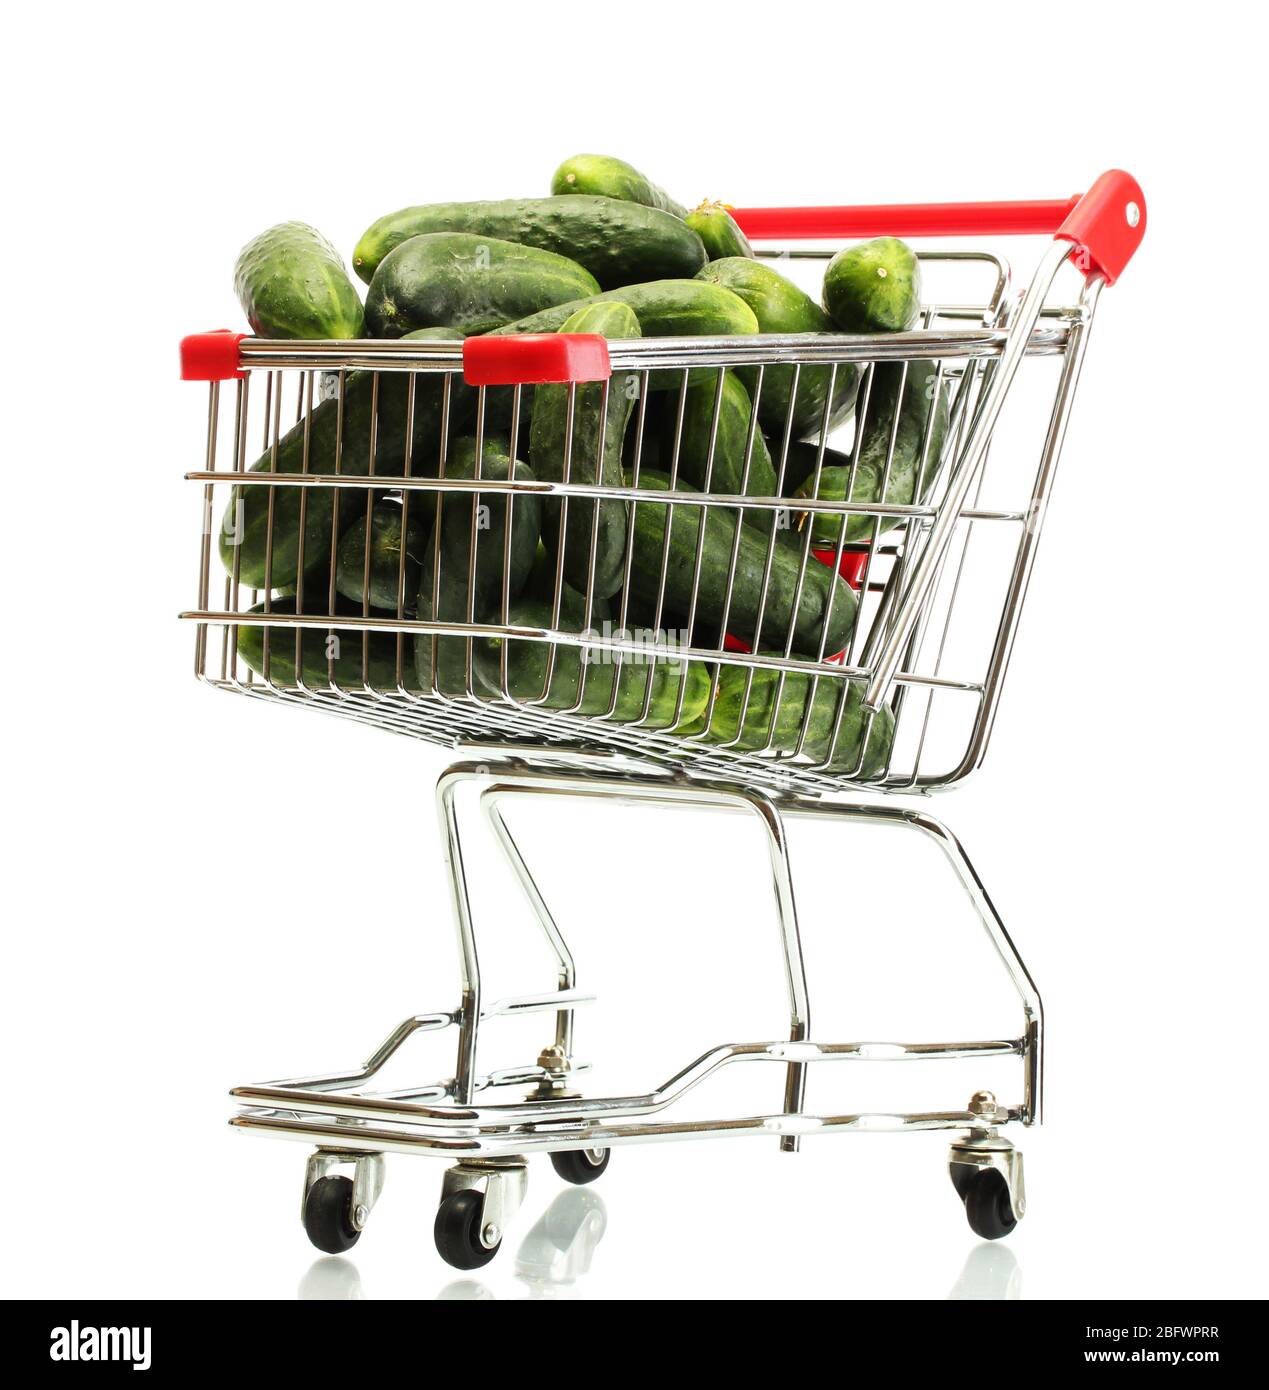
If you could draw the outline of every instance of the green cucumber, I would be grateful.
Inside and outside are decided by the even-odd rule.
[[[445,636],[429,633],[416,633],[414,640],[414,674],[419,689],[425,693],[433,693],[435,665],[435,692],[452,697],[467,695],[467,668],[469,640],[466,636]],[[489,621],[493,616],[478,604],[472,617],[469,613],[466,571],[459,572],[442,562],[439,580],[439,602],[434,606],[435,555],[433,537],[424,553],[420,588],[414,606],[417,620],[461,623]],[[473,693],[482,694],[483,686],[473,660],[471,685]]]
[[[276,472],[290,474],[304,472],[306,442],[309,473],[339,473],[364,477],[369,474],[372,421],[377,409],[374,460],[376,476],[401,476],[405,467],[407,409],[413,381],[414,406],[411,470],[416,476],[435,476],[444,408],[446,374],[354,372],[346,378],[342,416],[338,399],[324,400],[277,442]],[[285,588],[296,584],[300,551],[300,513],[304,511],[303,562],[306,577],[329,566],[337,489],[239,484],[231,490],[220,532],[219,551],[226,570],[233,572],[236,553],[240,583],[249,588]],[[476,393],[457,377],[450,389],[450,430],[461,430],[474,413]],[[345,495],[338,505],[339,531],[358,516],[357,496]],[[457,341],[463,336],[453,330],[433,328],[406,335],[414,339]],[[275,458],[271,448],[251,465],[250,472],[272,472]],[[272,566],[266,576],[272,495]]]
[[[893,237],[881,237],[840,251],[833,257],[825,271],[822,301],[824,309],[835,326],[844,333],[870,333],[904,331],[914,326],[920,309],[921,283],[920,264],[914,252],[902,241]]]
[[[511,638],[506,639],[507,692],[514,700],[540,702],[541,709],[573,711],[585,716],[611,716],[618,724],[641,720],[641,727],[663,731],[694,723],[703,712],[710,690],[709,668],[705,663],[674,658],[642,659],[626,654],[618,666],[616,654],[569,644]],[[546,630],[552,629],[553,599],[545,593],[525,593],[509,612],[509,625]],[[502,639],[491,638],[477,642],[477,658],[484,687],[502,690]],[[559,631],[582,632],[584,601],[576,591],[566,588],[561,605]],[[555,661],[547,679],[551,650]]]
[[[622,452],[628,421],[639,392],[640,377],[633,373],[601,382],[576,387],[572,418],[571,461],[566,456],[570,388],[566,385],[540,385],[535,391],[530,438],[530,457],[536,476],[546,481],[563,482],[568,461],[571,481],[622,486]],[[575,496],[568,501],[564,546],[564,574],[576,589],[605,599],[622,586],[629,516],[627,503],[611,498],[599,502],[596,531],[596,503]],[[560,332],[600,334],[616,340],[640,337],[639,321],[628,305],[617,301],[589,305],[563,322]],[[547,501],[544,523],[556,549],[559,543],[560,501]],[[593,582],[591,574],[592,533],[595,541]],[[602,406],[607,389],[607,407]]]
[[[745,235],[733,218],[725,204],[711,200],[705,200],[684,217],[687,224],[700,235],[710,261],[733,257],[754,257],[755,253]]]
[[[686,217],[686,209],[631,165],[615,157],[581,153],[566,160],[556,169],[551,181],[552,196],[575,195],[594,195],[634,203],[663,211],[681,219]]]
[[[355,339],[363,335],[363,308],[337,250],[314,228],[300,222],[288,222],[269,228],[244,246],[236,262],[234,276],[236,294],[254,334],[264,338]]]
[[[820,654],[832,655],[845,647],[853,627],[857,602],[855,594],[841,578],[809,556],[799,594],[802,547],[785,533],[777,531],[764,609],[762,599],[770,531],[746,524],[740,526],[732,600],[727,617],[727,629],[747,642],[785,643],[792,624],[792,650],[809,656]],[[645,605],[657,600],[664,554],[666,572],[665,603],[671,613],[686,616],[691,606],[701,525],[700,506],[680,503],[668,523],[669,505],[645,501],[634,504],[630,590]],[[696,614],[704,624],[722,622],[737,519],[729,509],[710,509],[702,548]],[[640,489],[670,490],[668,477],[647,469],[639,477]],[[677,492],[696,491],[680,479]],[[757,632],[760,609],[763,613],[761,633]]]
[[[558,332],[565,321],[580,309],[595,303],[620,301],[635,311],[644,337],[749,335],[759,332],[758,322],[751,309],[733,293],[721,287],[698,280],[668,279],[641,284],[635,284],[546,309],[495,330],[495,335],[550,332]],[[681,380],[681,373],[664,373],[677,376]]]
[[[749,307],[735,295],[721,287],[694,280],[666,280],[628,286],[540,312],[495,330],[495,335],[557,332],[576,311],[598,303],[620,301],[635,311],[643,337],[715,336],[748,335],[758,332],[757,321]],[[684,379],[684,371],[667,369],[650,372],[649,387],[658,391],[678,387]],[[690,373],[693,383],[713,378],[713,372],[703,368]]]
[[[754,668],[751,687],[748,680],[750,667],[723,664],[719,672],[706,742],[727,743],[742,751],[772,750],[794,754],[802,742],[801,754],[818,763],[829,759],[827,770],[852,774],[859,763],[864,727],[868,725],[867,748],[858,776],[862,779],[874,778],[885,770],[894,734],[894,715],[884,706],[870,721],[862,705],[861,683],[820,676],[811,699],[812,675]],[[845,685],[845,705],[838,720]]]
[[[867,394],[865,415],[850,501],[878,502],[893,437],[893,451],[885,498],[887,505],[910,505],[926,496],[937,472],[949,423],[949,391],[945,382],[935,405],[931,407],[939,364],[924,359],[908,362],[905,381],[902,362],[880,362],[874,365],[872,385]],[[850,458],[827,451],[816,491],[813,458],[810,472],[794,495],[844,502],[852,474]],[[842,517],[818,512],[812,521],[814,546],[837,546]],[[847,519],[845,540],[858,541],[870,539],[877,518],[854,514]],[[900,524],[901,518],[881,518],[881,534]],[[915,485],[919,468],[922,475],[920,493]],[[895,428],[896,407],[900,417]],[[903,379],[901,404],[899,387]]]
[[[503,240],[562,255],[585,267],[605,289],[657,278],[695,275],[707,258],[699,236],[676,215],[637,203],[606,197],[578,196],[435,204],[407,208],[380,219],[359,240],[352,260],[356,273],[368,283],[385,257],[402,242],[420,235],[441,232],[459,232]]]
[[[762,433],[755,428],[750,446],[751,399],[737,372],[723,371],[720,395],[717,371],[709,373],[714,379],[689,386],[683,394],[678,462],[679,476],[697,488],[708,491],[768,497],[776,496],[776,473]],[[673,442],[680,415],[677,409],[666,410],[658,455],[667,465],[673,457]],[[747,456],[749,461],[747,481],[744,473]]]
[[[790,498],[807,495],[799,490],[807,481],[813,477],[820,451],[818,441],[795,441],[790,441],[784,463],[784,472],[780,489],[781,495]],[[830,467],[850,466],[850,454],[826,446],[823,451],[823,466],[826,472]],[[782,438],[768,437],[767,444],[778,467],[783,445]]]
[[[369,605],[396,613],[400,593],[407,613],[412,611],[421,581],[423,556],[431,527],[430,510],[434,509],[434,497],[427,492],[415,491],[408,494],[408,518],[401,499],[383,499],[375,504],[369,518],[356,514],[339,540],[335,585],[340,594],[359,606],[365,601],[366,587],[367,532],[369,528]],[[403,544],[403,520],[406,524]]]
[[[438,524],[441,542],[442,572],[448,571],[465,591],[471,553],[473,513],[476,527],[476,609],[478,618],[500,608],[503,590],[504,552],[510,511],[509,595],[515,599],[524,587],[534,563],[541,527],[541,499],[533,493],[448,491],[439,503]],[[465,437],[452,443],[445,465],[444,478],[476,480],[477,440]],[[485,438],[480,456],[480,477],[492,481],[506,481],[512,477],[512,460],[505,446],[495,439]],[[513,478],[527,482],[536,481],[530,465],[516,461]],[[430,585],[430,575],[425,573],[424,586]]]
[[[775,365],[764,368],[758,414],[766,432],[783,438],[797,372],[792,438],[820,432],[829,386],[833,381],[833,403],[828,424],[830,430],[848,417],[854,405],[861,372],[855,364],[841,363],[834,378],[832,367]],[[710,262],[696,278],[721,286],[743,299],[753,312],[763,334],[831,334],[833,328],[826,314],[806,293],[766,263],[739,255]],[[750,367],[737,369],[752,396],[757,392],[758,368]]]
[[[339,688],[359,690],[366,686],[379,691],[395,691],[398,687],[398,640],[396,634],[319,626],[301,629],[301,675],[304,686],[317,689],[328,689],[332,673],[330,660],[333,656],[333,680]],[[240,625],[237,629],[237,652],[248,668],[265,677],[265,633],[269,637],[268,681],[282,687],[296,687],[296,629],[282,626]],[[419,687],[412,666],[410,640],[404,638],[399,681],[407,690]],[[274,613],[296,613],[294,599],[273,599],[269,610]],[[250,609],[251,614],[265,611],[262,603]]]
[[[366,326],[372,337],[397,339],[412,330],[430,326],[451,326],[469,334],[481,334],[548,307],[599,292],[598,282],[578,263],[552,252],[464,232],[440,232],[416,236],[396,248],[379,265],[367,291]]]

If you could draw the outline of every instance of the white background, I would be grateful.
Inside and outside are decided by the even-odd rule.
[[[12,1071],[0,1125],[10,1163],[1,1288],[9,1295],[461,1297],[1264,1296],[1262,823],[1264,363],[1254,330],[1264,221],[1262,63],[1242,6],[1099,6],[1090,16],[1034,6],[617,6],[236,5],[213,8],[47,5],[8,16],[4,545],[7,586],[3,1050]],[[230,277],[239,245],[270,223],[298,217],[320,227],[347,253],[372,218],[413,201],[542,194],[562,157],[588,149],[620,153],[677,194],[755,204],[1066,196],[1115,164],[1136,173],[1149,198],[1150,232],[1122,282],[1104,296],[992,753],[982,776],[934,808],[964,839],[1039,981],[1049,1008],[1048,1124],[1024,1135],[1031,1212],[1005,1248],[976,1245],[947,1181],[940,1136],[826,1137],[787,1157],[770,1140],[622,1149],[600,1185],[607,1227],[583,1278],[552,1285],[536,1247],[514,1252],[563,1188],[542,1159],[500,1260],[465,1284],[434,1255],[430,1234],[440,1163],[396,1158],[369,1231],[345,1263],[316,1264],[296,1219],[303,1148],[235,1138],[225,1125],[230,1084],[354,1063],[399,1016],[456,1003],[455,965],[430,793],[445,755],[419,744],[219,696],[192,680],[192,635],[174,616],[195,599],[197,501],[181,472],[199,466],[204,392],[175,379],[180,335],[240,321]],[[779,1033],[779,982],[756,838],[737,824],[590,812],[526,820],[600,1008],[578,1037],[611,1084],[652,1085],[714,1041]],[[864,837],[808,831],[795,839],[821,1036],[984,1037],[1015,1022],[1009,994],[935,858],[889,861]],[[1011,1094],[1010,1075],[949,1071],[834,1075],[841,1107],[960,1104],[983,1081]],[[481,859],[479,903],[496,936],[530,943],[524,909]],[[550,986],[542,959],[491,943],[495,994]],[[758,1067],[719,1084],[710,1105],[774,1108],[781,1077]],[[417,1080],[445,1074],[451,1057],[420,1042]],[[1005,247],[1023,274],[1043,246],[1035,239]],[[534,1032],[488,1065],[528,1061]]]

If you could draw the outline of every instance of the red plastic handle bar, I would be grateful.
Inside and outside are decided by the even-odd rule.
[[[560,334],[556,333],[495,337],[475,337],[467,339],[463,346],[463,372],[465,381],[472,386],[493,386],[602,381],[612,376],[607,340],[600,334]]]
[[[849,207],[819,207],[731,209],[733,217],[748,237],[763,239],[867,238],[882,235],[913,237],[1053,233],[1079,202],[1079,194],[1064,200],[918,204],[864,205]]]
[[[239,343],[248,335],[225,329],[220,329],[187,336],[180,341],[181,380],[220,381],[242,378],[247,374],[240,369]]]
[[[1122,170],[1103,173],[1085,194],[1059,200],[826,207],[732,209],[732,215],[748,237],[786,240],[891,235],[908,237],[1045,234],[1074,243],[1072,257],[1086,274],[1098,273],[1113,285],[1139,245],[1146,227],[1146,204],[1138,182]]]

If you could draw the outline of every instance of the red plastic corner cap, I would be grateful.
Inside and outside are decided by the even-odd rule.
[[[1100,176],[1078,202],[1055,234],[1056,239],[1075,243],[1070,257],[1086,276],[1100,274],[1109,286],[1115,283],[1142,241],[1146,227],[1146,203],[1140,186],[1132,176],[1121,170],[1110,170]]]
[[[243,378],[247,374],[240,369],[239,344],[248,334],[222,329],[187,336],[180,341],[181,379],[189,381],[220,381]]]
[[[466,339],[463,348],[464,381],[473,386],[498,386],[601,381],[612,376],[607,340],[599,334],[564,334],[552,333],[511,336],[485,336]]]

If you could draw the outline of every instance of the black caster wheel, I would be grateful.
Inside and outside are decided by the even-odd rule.
[[[1018,1223],[1013,1213],[1007,1183],[1001,1172],[994,1168],[982,1168],[970,1174],[968,1180],[956,1184],[964,1202],[968,1224],[977,1236],[985,1240],[997,1240],[1009,1235]]]
[[[611,1159],[611,1150],[605,1149],[551,1152],[549,1156],[553,1167],[560,1178],[572,1184],[583,1185],[591,1183],[603,1174]]]
[[[328,1254],[338,1254],[348,1250],[358,1242],[361,1233],[353,1223],[352,1214],[354,1189],[352,1180],[343,1176],[327,1176],[319,1179],[310,1187],[305,1200],[303,1218],[304,1230],[315,1247]]]
[[[501,1235],[492,1246],[486,1246],[481,1239],[484,1204],[483,1194],[477,1190],[466,1189],[453,1192],[442,1200],[434,1223],[434,1239],[438,1254],[451,1266],[463,1270],[479,1268],[489,1263],[497,1253],[501,1243]]]

